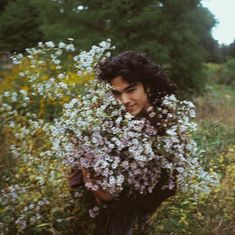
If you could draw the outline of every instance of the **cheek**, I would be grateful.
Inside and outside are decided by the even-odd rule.
[[[143,87],[141,87],[132,95],[132,99],[135,100],[136,103],[142,106],[145,106],[149,104],[148,97],[148,96]]]
[[[148,97],[146,93],[144,93],[142,97],[141,104],[144,108],[145,107],[149,105],[149,102]]]

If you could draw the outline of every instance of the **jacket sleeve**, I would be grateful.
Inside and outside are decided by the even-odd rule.
[[[119,199],[113,201],[110,206],[117,209],[122,209],[134,211],[139,211],[148,213],[149,212],[153,212],[160,206],[162,202],[166,200],[170,197],[176,194],[177,187],[175,183],[175,187],[174,188],[170,190],[169,188],[161,189],[164,184],[165,180],[161,179],[154,189],[152,193],[144,195],[140,195],[136,197],[130,196],[128,196],[124,194],[120,195]],[[176,183],[176,178],[175,176],[175,181]]]
[[[144,195],[139,195],[135,197],[133,196],[127,196],[126,192],[121,193],[117,200],[116,199],[108,203],[110,207],[117,210],[120,209],[120,210],[133,211],[152,212],[156,210],[161,204],[162,202],[166,200],[170,197],[176,194],[177,187],[176,186],[172,189],[171,190],[168,188],[162,189],[162,187],[166,181],[166,177],[161,177],[161,178],[158,183],[154,189],[152,193]],[[69,184],[71,188],[77,187],[83,184],[82,174],[81,170],[76,169],[72,169],[71,173],[68,180],[69,180]],[[176,176],[175,178],[175,186],[176,184]]]

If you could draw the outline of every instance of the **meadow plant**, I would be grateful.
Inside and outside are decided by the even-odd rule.
[[[188,101],[178,101],[174,95],[164,97],[158,107],[148,107],[149,117],[136,118],[127,113],[124,106],[115,99],[111,91],[111,87],[107,84],[96,79],[86,85],[87,94],[76,99],[72,99],[71,102],[64,104],[63,116],[55,120],[55,124],[51,125],[47,136],[51,136],[52,150],[54,154],[61,158],[65,164],[72,168],[81,169],[88,169],[97,180],[93,183],[88,183],[81,186],[81,190],[85,188],[96,191],[101,188],[110,193],[117,198],[124,188],[127,194],[134,195],[151,193],[158,182],[163,170],[168,173],[168,181],[162,186],[171,189],[175,187],[175,177],[177,174],[177,187],[185,190],[191,187],[198,191],[209,191],[208,184],[217,184],[218,180],[215,174],[211,175],[203,170],[200,166],[198,159],[199,154],[196,143],[192,140],[192,134],[196,129],[196,123],[190,121],[195,117],[194,105]],[[193,185],[188,185],[191,177],[197,178],[197,183]],[[94,217],[96,213],[92,210],[91,216]],[[158,130],[165,133],[163,134],[158,134]],[[98,212],[97,205],[95,211]]]
[[[158,135],[157,130],[146,118],[135,118],[125,111],[125,107],[118,102],[112,94],[111,89],[108,85],[95,79],[91,83],[86,86],[88,93],[84,96],[77,99],[73,99],[68,103],[64,105],[64,115],[60,118],[56,119],[55,124],[50,127],[51,133],[47,133],[51,138],[54,154],[61,158],[69,167],[81,169],[85,168],[92,172],[97,179],[96,184],[87,184],[86,187],[95,190],[101,187],[116,197],[125,188],[129,188],[130,193],[137,193],[142,194],[151,193],[158,181],[162,170],[166,170],[169,175],[169,182],[162,187],[175,188],[174,176],[176,173],[178,180],[178,184],[185,182],[184,177],[186,165],[196,165],[190,162],[192,155],[196,155],[197,151],[196,143],[192,139],[190,133],[194,131],[197,125],[189,120],[195,116],[194,106],[191,102],[183,101],[178,101],[174,95],[164,97],[162,104],[156,111],[153,107],[149,107],[149,115],[155,118],[155,126],[164,127],[165,131],[164,135]]]
[[[1,91],[0,100],[0,108],[1,130],[4,136],[8,137],[8,147],[1,157],[1,166],[3,175],[1,179],[0,216],[0,230],[5,234],[11,233],[12,234],[21,233],[30,234],[39,233],[43,231],[69,231],[73,228],[72,224],[77,224],[76,230],[82,233],[87,233],[88,226],[86,226],[87,220],[80,219],[84,210],[82,206],[86,205],[84,200],[79,204],[79,200],[74,200],[77,192],[71,193],[66,181],[69,170],[51,151],[51,145],[46,131],[47,127],[61,111],[64,103],[73,98],[77,97],[81,91],[82,84],[94,78],[94,74],[89,66],[93,67],[96,61],[105,56],[108,51],[112,49],[110,41],[102,42],[98,46],[94,46],[92,51],[86,52],[79,52],[83,55],[80,64],[81,68],[87,68],[88,72],[78,75],[77,68],[79,61],[77,58],[79,55],[70,38],[69,43],[60,43],[56,45],[52,42],[40,43],[34,48],[26,49],[25,54],[14,55],[12,59],[15,65],[12,70],[18,72],[14,75],[14,79],[8,74],[6,80],[1,81],[5,89]],[[8,169],[4,169],[5,162],[11,162]],[[84,60],[86,53],[89,58],[89,65]],[[79,223],[71,222],[79,218]]]
[[[112,95],[110,91],[110,86],[95,79],[93,68],[97,61],[109,55],[113,48],[109,39],[91,48],[89,52],[82,51],[78,53],[71,40],[67,43],[60,42],[57,46],[54,42],[39,43],[35,48],[26,49],[25,54],[14,55],[12,59],[18,70],[17,80],[11,82],[10,89],[2,91],[0,98],[0,115],[2,132],[10,135],[8,154],[12,159],[14,163],[9,170],[5,169],[2,178],[0,204],[0,228],[3,233],[45,234],[45,232],[55,233],[59,232],[88,234],[92,227],[87,215],[88,208],[92,208],[90,216],[94,216],[99,209],[87,189],[91,188],[95,190],[101,187],[117,197],[124,187],[128,189],[128,194],[134,195],[150,193],[156,185],[163,170],[167,172],[169,177],[164,187],[173,188],[175,184],[175,175],[177,175],[179,185],[185,190],[189,190],[192,186],[198,190],[207,190],[215,181],[213,177],[202,169],[197,159],[199,155],[196,145],[192,138],[192,133],[197,127],[190,119],[195,117],[194,105],[190,102],[177,100],[175,96],[167,96],[163,98],[160,107],[149,107],[149,118],[135,118],[128,114],[125,109]],[[80,169],[86,168],[92,171],[97,178],[96,184],[87,184],[71,192],[66,179],[70,169],[75,167]],[[165,133],[159,136],[158,132],[162,127]]]

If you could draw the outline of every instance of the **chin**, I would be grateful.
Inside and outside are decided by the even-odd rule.
[[[136,116],[140,114],[140,111],[138,110],[134,111],[131,111],[130,113],[131,115]]]

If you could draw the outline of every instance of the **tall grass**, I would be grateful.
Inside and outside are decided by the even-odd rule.
[[[220,184],[212,188],[207,192],[199,192],[195,193],[194,191],[180,192],[162,205],[149,219],[142,228],[137,226],[137,234],[141,235],[145,234],[154,235],[186,235],[190,234],[197,235],[231,235],[235,234],[235,130],[235,89],[232,85],[228,86],[218,83],[219,80],[217,74],[221,69],[223,65],[207,65],[207,72],[209,80],[206,94],[194,99],[197,109],[197,119],[199,126],[199,130],[195,138],[200,148],[206,150],[201,162],[204,168],[211,172],[215,172],[221,177]],[[43,186],[39,185],[38,188],[43,189],[43,195],[50,200],[50,204],[43,207],[39,210],[39,215],[42,216],[41,224],[37,225],[31,224],[27,231],[22,232],[22,234],[72,234],[80,228],[73,228],[80,225],[82,231],[90,231],[90,223],[87,219],[77,220],[81,205],[74,205],[70,203],[70,197],[69,190],[64,173],[67,169],[60,169],[60,174],[56,173],[61,165],[55,158],[49,162],[44,162],[45,170],[49,166],[54,178]],[[2,176],[7,177],[7,180],[2,178],[0,182],[0,189],[6,186],[6,181],[9,185],[17,179],[17,182],[24,182],[23,175],[28,177],[27,183],[38,184],[32,177],[46,172],[36,171],[32,170],[38,168],[38,164],[37,160],[42,161],[41,157],[35,158],[31,167],[18,164],[18,160],[12,157],[9,151],[11,137],[6,128],[0,125],[0,169]],[[9,227],[8,234],[16,234],[17,229],[14,224],[14,214],[32,204],[36,205],[37,199],[37,190],[32,189],[30,195],[21,194],[18,205],[16,205],[14,209],[11,203],[5,207],[0,207],[0,235],[1,233],[1,223],[6,223]],[[10,88],[14,76],[8,76],[2,85],[2,89]],[[17,163],[21,173],[15,171]],[[32,217],[29,210],[28,219]]]
[[[199,131],[195,137],[200,149],[206,150],[201,161],[203,167],[209,171],[217,173],[220,177],[220,184],[210,189],[210,191],[197,194],[189,191],[179,193],[169,201],[164,203],[148,221],[148,232],[145,234],[156,235],[186,235],[190,234],[195,235],[231,235],[235,234],[235,88],[232,86],[228,86],[218,83],[218,78],[215,74],[221,69],[221,65],[209,65],[207,73],[210,79],[207,86],[207,93],[200,97],[196,97],[194,101],[197,108],[197,119],[199,126]]]

